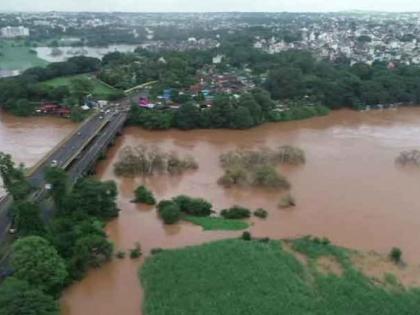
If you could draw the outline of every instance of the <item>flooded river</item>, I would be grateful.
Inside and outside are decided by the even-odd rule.
[[[138,184],[145,183],[155,194],[157,199],[168,198],[181,194],[207,198],[218,209],[236,204],[254,208],[262,207],[270,211],[267,220],[253,219],[252,235],[276,238],[294,237],[309,234],[327,237],[337,244],[358,249],[388,253],[391,247],[396,246],[402,248],[406,261],[420,264],[420,246],[417,241],[420,228],[420,169],[399,169],[393,161],[402,150],[420,148],[420,109],[404,108],[397,111],[375,111],[362,113],[345,110],[333,112],[330,116],[296,122],[269,124],[247,131],[214,130],[149,132],[138,128],[128,127],[108,154],[108,159],[100,163],[97,170],[99,179],[116,179],[120,192],[119,201],[120,217],[109,224],[107,230],[111,239],[115,242],[116,250],[132,248],[137,241],[141,243],[143,251],[147,257],[151,248],[172,248],[195,244],[216,239],[240,235],[240,232],[202,232],[200,228],[187,223],[165,227],[158,218],[154,209],[129,203]],[[282,169],[292,184],[292,191],[298,206],[289,210],[280,210],[277,206],[282,193],[253,189],[224,189],[215,182],[222,173],[218,161],[219,155],[227,151],[239,148],[254,149],[265,146],[274,148],[287,144],[298,146],[306,150],[307,160],[306,166]],[[111,262],[101,269],[91,271],[85,279],[69,288],[62,299],[63,313],[67,315],[88,315],[93,314],[110,315],[119,314],[130,315],[141,314],[141,290],[137,277],[138,268],[142,262],[126,259]],[[113,176],[113,164],[118,158],[118,153],[124,145],[153,144],[164,150],[193,154],[199,164],[199,170],[175,177],[159,176],[151,178],[124,179]]]
[[[37,162],[55,146],[76,128],[77,124],[67,120],[59,118],[45,117],[17,117],[0,111],[0,151],[7,153],[12,155],[13,159],[16,163],[24,163],[26,167],[32,166]],[[0,196],[5,193],[0,186]]]
[[[330,116],[298,122],[271,124],[247,131],[205,130],[185,132],[178,131],[150,132],[135,128],[128,128],[109,152],[108,159],[98,166],[98,176],[102,179],[116,179],[120,192],[119,205],[122,210],[119,218],[108,225],[107,230],[117,249],[129,249],[139,240],[146,256],[153,247],[174,248],[237,235],[241,232],[202,232],[200,228],[187,223],[166,227],[158,220],[155,209],[130,203],[132,192],[138,184],[145,183],[159,199],[168,198],[182,193],[211,200],[217,210],[237,203],[251,208],[264,207],[270,212],[267,220],[252,219],[253,225],[251,230],[254,235],[276,238],[293,237],[308,234],[326,236],[339,245],[365,250],[375,250],[386,254],[393,245],[402,248],[406,260],[411,263],[420,264],[420,247],[416,241],[420,228],[420,169],[401,169],[395,166],[394,160],[401,150],[420,149],[420,109],[404,108],[397,111],[359,113],[350,111],[333,112]],[[295,145],[305,149],[308,163],[302,167],[281,169],[293,185],[291,192],[296,197],[297,207],[289,211],[276,208],[282,193],[251,189],[224,189],[215,183],[222,172],[217,159],[221,153],[238,148],[254,149],[265,146],[274,148],[285,144]],[[91,271],[85,279],[69,288],[65,293],[62,302],[63,313],[67,315],[87,315],[95,312],[102,315],[120,314],[129,315],[140,314],[142,293],[137,278],[137,271],[142,262],[125,259],[120,261],[116,260],[100,269]],[[62,119],[42,117],[19,118],[0,112],[0,150],[11,154],[17,162],[23,162],[28,166],[33,165],[75,128],[75,124]],[[175,177],[160,176],[149,178],[122,179],[114,177],[112,165],[117,160],[120,149],[129,144],[154,144],[165,150],[173,150],[181,154],[188,153],[194,155],[200,166],[199,170]]]

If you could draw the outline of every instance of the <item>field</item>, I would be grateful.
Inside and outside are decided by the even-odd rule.
[[[31,67],[38,66],[43,66],[49,63],[44,60],[37,57],[36,53],[32,52],[30,47],[25,46],[19,42],[13,41],[2,41],[0,44],[0,70],[24,70]]]
[[[51,80],[45,81],[44,84],[54,87],[63,86],[69,86],[71,81],[72,80],[76,78],[88,78],[93,82],[94,86],[93,95],[98,97],[105,98],[106,98],[116,92],[117,92],[117,90],[107,85],[103,82],[87,74],[79,74],[81,75],[68,76],[55,78]]]
[[[246,229],[250,226],[247,222],[240,220],[230,220],[218,217],[200,217],[188,216],[183,219],[194,224],[202,226],[204,230],[210,231],[211,230],[241,230]]]
[[[391,274],[384,283],[375,282],[357,270],[351,263],[348,250],[336,247],[322,241],[305,238],[299,240],[287,242],[260,240],[247,241],[235,239],[214,242],[198,246],[175,250],[165,250],[148,258],[139,273],[145,293],[144,315],[207,315],[222,314],[226,315],[253,314],[264,314],[369,315],[419,314],[420,304],[420,289],[405,289]]]

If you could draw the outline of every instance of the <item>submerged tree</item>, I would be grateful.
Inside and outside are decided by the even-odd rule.
[[[135,197],[134,202],[139,203],[143,203],[148,205],[152,205],[156,204],[156,201],[151,191],[149,191],[146,187],[142,185],[137,188],[134,193],[135,193]]]
[[[134,148],[130,146],[125,147],[120,154],[118,162],[114,166],[114,172],[119,176],[152,175],[158,173],[162,174],[167,173],[171,175],[181,174],[183,172],[187,170],[197,169],[199,164],[190,156],[179,157],[175,152],[170,152],[168,153],[160,151],[157,147],[150,147],[141,145]]]

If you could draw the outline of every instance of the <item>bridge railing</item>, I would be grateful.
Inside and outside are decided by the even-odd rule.
[[[56,145],[40,160],[34,165],[30,167],[26,174],[26,176],[30,177],[32,175],[47,161],[48,161],[51,156],[57,151],[68,141],[74,136],[76,135],[79,130],[97,116],[94,114],[84,121],[76,128],[71,132],[62,140]]]

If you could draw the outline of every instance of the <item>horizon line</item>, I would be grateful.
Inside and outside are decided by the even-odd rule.
[[[84,10],[77,11],[71,10],[0,10],[0,13],[138,13],[151,14],[149,13],[159,14],[176,13],[174,14],[196,13],[194,14],[205,13],[217,14],[228,13],[262,13],[266,14],[291,13],[334,13],[391,13],[398,14],[411,13],[415,13],[420,14],[420,10],[406,11],[377,10],[350,9],[346,10],[334,10],[316,11],[312,10],[304,11],[290,11],[286,10],[282,11],[247,11],[237,10],[215,11],[178,11],[174,10],[170,11],[141,11],[119,10],[114,11],[88,10],[84,11]]]

